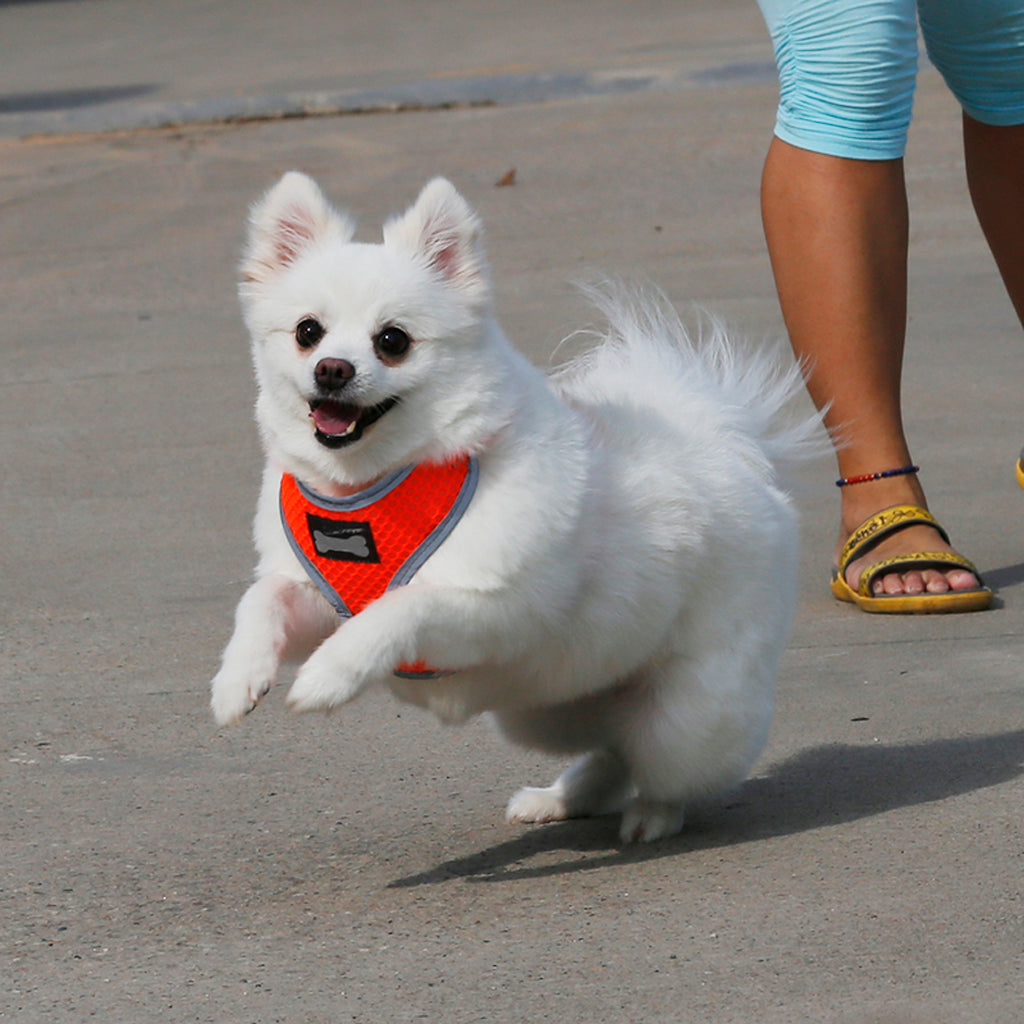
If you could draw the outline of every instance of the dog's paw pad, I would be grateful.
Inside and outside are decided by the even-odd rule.
[[[624,810],[620,831],[620,838],[624,843],[649,842],[679,834],[684,823],[684,808],[678,803],[649,800],[637,798]]]
[[[542,788],[524,787],[517,791],[510,800],[506,809],[506,818],[507,822],[530,823],[542,823],[565,820],[569,815],[564,796],[556,786]]]

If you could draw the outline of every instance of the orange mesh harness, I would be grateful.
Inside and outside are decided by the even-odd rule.
[[[354,616],[388,590],[407,584],[450,533],[466,510],[475,490],[478,474],[477,459],[466,456],[445,463],[423,464],[396,471],[360,492],[339,499],[318,494],[288,473],[282,476],[279,500],[282,524],[293,550],[311,579],[343,618]],[[395,674],[407,678],[436,677],[445,673],[419,662],[396,667]]]

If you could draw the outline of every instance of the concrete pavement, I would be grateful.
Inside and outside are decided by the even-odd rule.
[[[933,71],[922,71],[907,168],[913,219],[906,419],[935,511],[1000,593],[999,608],[973,616],[885,621],[833,604],[825,586],[836,515],[830,465],[807,468],[801,614],[781,674],[776,724],[763,761],[737,796],[700,813],[678,840],[622,851],[609,820],[520,829],[502,823],[503,802],[517,785],[554,776],[558,763],[503,746],[482,723],[452,731],[380,694],[324,719],[288,716],[277,691],[241,726],[217,731],[207,713],[207,687],[253,562],[248,527],[260,469],[247,350],[234,296],[234,270],[247,204],[284,169],[303,167],[358,216],[368,237],[434,173],[451,176],[484,217],[505,329],[538,362],[591,315],[570,282],[588,271],[642,276],[683,307],[699,302],[756,338],[782,334],[758,217],[757,180],[775,109],[769,47],[753,0],[622,4],[230,3],[62,2],[0,3],[0,275],[4,312],[0,377],[0,851],[0,1021],[346,1022],[715,1022],[743,1024],[1012,1024],[1024,1007],[1021,797],[1024,501],[1011,472],[1020,441],[1021,336],[965,196],[956,107]],[[399,111],[346,116],[368,94],[401,99]],[[308,97],[330,98],[335,114],[299,116]],[[514,167],[515,186],[494,187]]]

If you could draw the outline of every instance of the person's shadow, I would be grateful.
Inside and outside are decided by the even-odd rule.
[[[631,863],[795,833],[865,818],[898,808],[928,803],[991,787],[1018,777],[1024,770],[1024,734],[1024,730],[990,736],[957,738],[900,746],[864,746],[834,745],[810,749],[770,768],[768,774],[747,781],[730,799],[694,812],[680,836],[653,843],[621,847],[617,841],[618,817],[571,821],[532,828],[503,843],[391,882],[389,887],[404,888],[459,879],[475,882],[522,880]],[[551,864],[551,855],[561,851],[573,854]],[[539,856],[545,863],[530,865]]]

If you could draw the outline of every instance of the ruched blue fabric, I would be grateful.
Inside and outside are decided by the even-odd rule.
[[[780,95],[775,132],[778,137],[796,146],[834,156],[880,160],[899,158],[905,151],[918,69],[918,22],[930,57],[967,113],[981,122],[997,125],[1024,124],[1024,2],[1020,0],[758,0],[774,45],[780,81]]]

